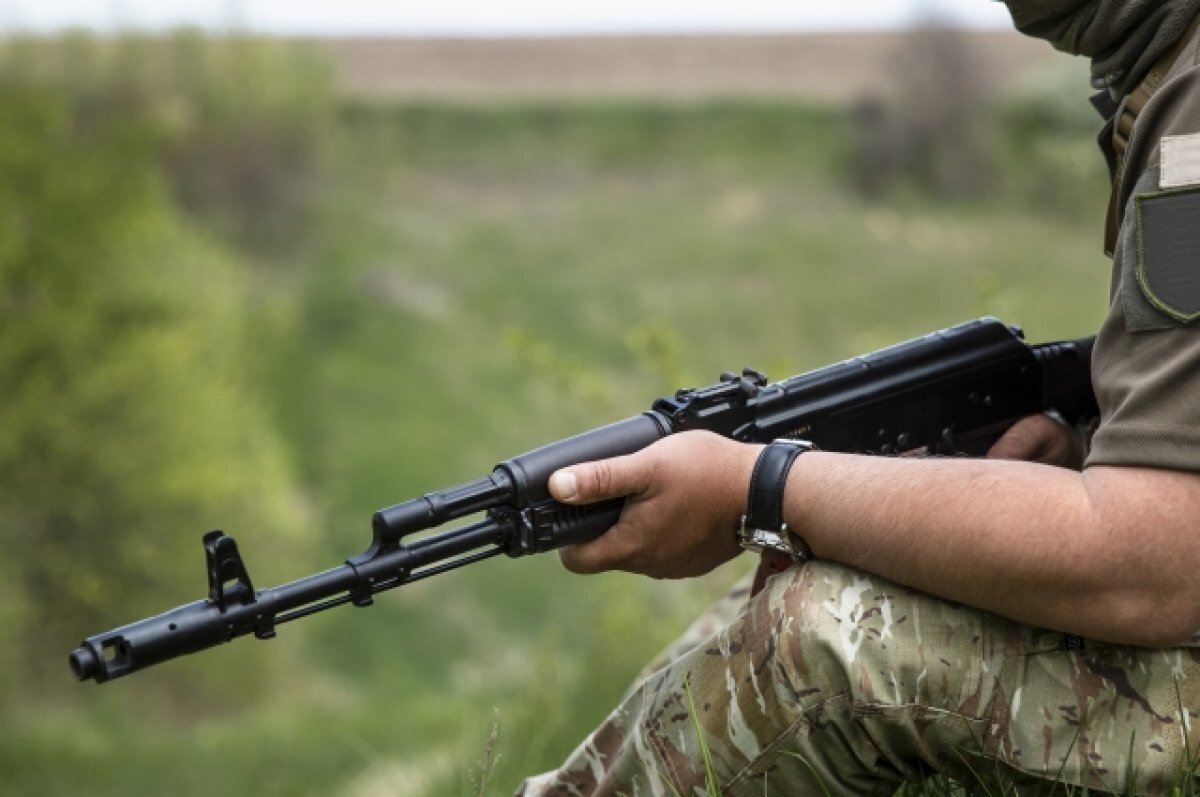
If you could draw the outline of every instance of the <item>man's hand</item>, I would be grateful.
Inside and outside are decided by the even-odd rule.
[[[617,525],[593,541],[559,549],[563,563],[571,572],[584,573],[624,570],[659,578],[682,578],[702,575],[739,554],[733,532],[745,508],[750,475],[761,446],[742,444],[708,432],[689,432],[670,436],[633,455],[571,466],[552,475],[548,485],[553,498],[567,504],[586,504],[619,497],[628,499]],[[1082,443],[1075,431],[1046,415],[1027,416],[1010,428],[990,449],[989,457],[1033,461],[1078,469],[1082,464]]]
[[[993,445],[986,455],[990,458],[1019,460],[1035,462],[1078,470],[1082,469],[1084,456],[1083,441],[1075,430],[1050,415],[1038,414],[1023,418],[1008,429]]]
[[[669,436],[632,455],[572,466],[552,474],[549,483],[551,496],[566,504],[584,504],[625,496],[626,502],[617,525],[594,540],[560,549],[561,560],[568,569],[579,574],[621,569],[658,578],[681,578],[703,575],[741,552],[733,533],[744,509],[753,465],[761,447],[738,443],[708,432],[688,432]]]

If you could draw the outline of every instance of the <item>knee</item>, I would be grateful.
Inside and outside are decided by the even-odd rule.
[[[853,704],[877,707],[916,705],[956,712],[980,710],[989,672],[997,672],[1003,660],[1005,636],[1010,623],[980,610],[959,605],[835,563],[816,561],[775,578],[757,599],[764,602],[760,613],[776,621],[780,666],[797,689],[819,689],[828,697],[846,694]]]
[[[774,576],[752,603],[748,615],[784,676],[798,691],[808,694],[823,694],[826,699],[853,691],[853,673],[865,655],[874,656],[881,643],[885,644],[892,636],[894,619],[888,590],[879,589],[882,580],[834,563],[815,561]]]

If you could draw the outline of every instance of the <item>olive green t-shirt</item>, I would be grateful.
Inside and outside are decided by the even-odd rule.
[[[1050,40],[1060,49],[1093,57],[1093,83],[1125,97],[1144,81],[1153,93],[1137,115],[1123,159],[1117,165],[1115,196],[1119,232],[1113,254],[1109,309],[1093,350],[1092,378],[1102,416],[1085,465],[1134,466],[1200,472],[1200,29],[1196,29],[1161,81],[1158,61],[1166,57],[1200,12],[1200,0],[1006,0],[1018,29]],[[1200,630],[1185,645],[1200,646]]]
[[[1088,465],[1134,465],[1200,472],[1200,36],[1194,36],[1138,117],[1118,179],[1120,232],[1115,249],[1109,312],[1100,330],[1093,357],[1093,379],[1101,409],[1101,424],[1094,438]]]

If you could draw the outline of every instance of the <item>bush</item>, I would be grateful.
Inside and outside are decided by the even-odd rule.
[[[37,677],[63,682],[66,652],[81,637],[202,594],[204,583],[199,538],[205,517],[255,532],[258,541],[294,542],[301,529],[284,452],[255,395],[253,375],[247,372],[247,322],[252,316],[243,261],[226,247],[197,232],[173,202],[173,176],[164,166],[173,134],[161,119],[135,103],[132,113],[118,112],[126,83],[113,82],[103,103],[88,82],[94,75],[87,71],[50,80],[34,69],[6,73],[0,88],[0,303],[0,495],[0,533],[11,556],[3,558],[1,629],[8,639],[49,640],[32,651],[21,645],[5,645],[0,696]],[[239,689],[256,680],[253,670],[226,678]],[[191,701],[205,692],[191,687]]]
[[[908,184],[938,197],[958,198],[978,196],[994,188],[993,167],[984,131],[990,97],[983,65],[972,50],[969,35],[955,28],[932,24],[915,28],[903,36],[893,56],[894,67],[879,95],[860,98],[853,113],[857,131],[857,155],[853,177],[860,194],[875,199],[895,186]]]
[[[147,136],[145,153],[157,163],[175,202],[193,220],[261,257],[275,255],[295,238],[293,230],[309,221],[319,201],[321,167],[334,115],[330,71],[315,48],[295,43],[241,38],[215,39],[183,30],[164,39],[129,35],[109,40],[75,34],[57,41],[18,39],[0,49],[0,68],[9,83],[60,92],[74,125],[84,132],[126,122]]]
[[[1089,86],[1086,61],[1061,61],[1053,67],[1037,70],[998,105],[997,115],[1004,145],[1002,150],[1007,186],[1039,211],[1052,211],[1078,217],[1094,218],[1107,197],[1108,177],[1095,139],[1102,121],[1084,98]]]

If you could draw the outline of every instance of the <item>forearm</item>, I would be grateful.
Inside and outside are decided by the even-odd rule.
[[[1082,473],[1049,465],[993,459],[876,457],[816,451],[801,455],[790,471],[784,495],[786,522],[806,539],[815,554],[945,598],[986,609],[1023,622],[1117,642],[1163,645],[1182,641],[1200,627],[1200,474],[1139,468],[1095,467]],[[560,550],[565,566],[580,574],[620,569],[661,578],[698,576],[738,554],[733,528],[745,509],[750,476],[762,446],[742,444],[704,431],[669,436],[631,456],[577,465],[553,475],[548,486],[556,499],[570,503],[588,503],[618,497],[627,499],[618,523],[601,537]]]
[[[1180,538],[1180,518],[1200,517],[1200,496],[1195,475],[1099,467],[1083,473],[1033,463],[990,460],[884,458],[816,452],[802,456],[794,468],[785,495],[785,513],[791,525],[804,535],[817,556],[838,561],[942,597],[980,607],[1020,621],[1109,640],[1158,644],[1176,641],[1198,627],[1194,575],[1200,568],[1200,548],[1193,533]]]

